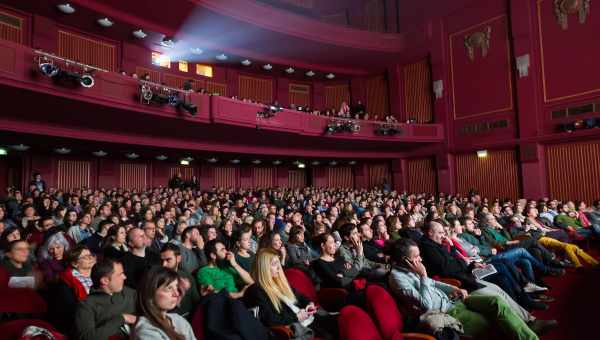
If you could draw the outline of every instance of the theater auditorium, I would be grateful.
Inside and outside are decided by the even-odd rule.
[[[590,0],[69,0],[0,0],[0,231],[0,338],[10,340],[479,340],[571,340],[600,338],[595,324],[600,303],[600,81],[598,34],[600,30],[600,8]]]

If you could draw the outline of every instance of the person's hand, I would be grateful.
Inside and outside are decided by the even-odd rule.
[[[491,250],[491,254],[493,255],[497,255],[497,249],[493,248]]]
[[[482,232],[481,233],[481,229],[478,228],[474,229],[474,231],[475,235],[480,236],[481,236]]]
[[[474,268],[484,268],[488,265],[484,264],[478,262],[474,262]]]
[[[234,253],[229,251],[226,256],[226,260],[230,262],[230,263],[234,268],[237,264],[237,262],[236,262]]]
[[[417,274],[422,277],[427,277],[427,272],[425,267],[422,262],[414,262],[407,259],[405,261],[408,266],[411,270]]]
[[[138,318],[134,315],[125,313],[122,315],[124,319],[126,324],[132,324],[132,325],[136,323],[137,319]]]
[[[280,252],[282,258],[285,259],[287,254],[287,252],[286,247],[282,245],[279,252]]]
[[[451,298],[457,298],[461,300],[465,300],[468,296],[468,292],[466,290],[458,288],[456,288],[450,295]]]
[[[202,286],[200,290],[200,292],[201,296],[205,296],[210,294],[214,292],[215,291],[213,286],[212,285],[208,285],[206,286]]]
[[[299,322],[300,322],[304,321],[310,317],[310,315],[306,310],[302,309],[297,313],[297,316]]]
[[[201,235],[200,238],[199,236],[195,243],[197,248],[201,250],[204,248],[204,239]]]
[[[187,290],[191,288],[191,282],[186,278],[180,277],[178,280],[178,287],[180,291],[182,296],[184,295]]]

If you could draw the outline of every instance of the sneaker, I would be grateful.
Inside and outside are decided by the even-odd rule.
[[[528,325],[532,331],[538,335],[539,336],[541,336],[545,334],[551,330],[557,327],[558,323],[556,320],[536,320],[529,322]]]
[[[547,291],[548,289],[549,288],[543,287],[541,287],[531,282],[530,282],[522,289],[527,293],[531,293]]]
[[[563,267],[568,268],[573,268],[577,267],[570,261],[568,260],[562,260],[564,261],[560,261]]]

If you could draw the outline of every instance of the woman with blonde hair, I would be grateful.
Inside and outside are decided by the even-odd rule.
[[[291,326],[294,330],[310,328],[322,338],[329,338],[332,330],[335,331],[336,325],[334,320],[326,316],[316,316],[317,309],[315,304],[293,290],[289,284],[282,268],[279,253],[272,248],[264,248],[259,250],[254,263],[252,274],[255,284],[251,287],[252,295],[255,299],[255,304],[258,308],[259,319],[266,327],[279,326]]]

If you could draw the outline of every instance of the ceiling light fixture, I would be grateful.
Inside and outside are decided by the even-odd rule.
[[[486,150],[478,150],[477,153],[477,157],[480,158],[484,158],[488,157],[488,151]]]
[[[351,161],[349,161],[348,164],[351,165],[355,165],[357,162],[353,160]]]
[[[140,155],[135,153],[127,153],[125,156],[129,159],[136,159],[140,157]]]
[[[165,36],[162,40],[161,39],[160,45],[166,48],[173,48],[175,44],[175,42],[174,38],[168,37]]]
[[[224,54],[220,54],[215,57],[215,58],[220,61],[224,61],[228,59],[228,57]]]
[[[8,155],[8,151],[4,148],[0,148],[0,156],[4,156]]]
[[[312,161],[311,164],[315,166],[319,165],[321,163],[318,161]]]
[[[105,18],[98,19],[97,22],[100,26],[107,28],[113,26],[114,22],[110,20],[111,19],[105,17]]]
[[[257,160],[253,160],[252,163],[256,165],[261,164],[261,160],[255,159]]]
[[[99,150],[92,153],[95,156],[99,157],[103,157],[107,155],[108,153],[102,150]]]
[[[273,161],[274,166],[275,165],[279,165],[282,164],[282,161],[278,160],[277,160]]]
[[[213,157],[214,158],[211,158],[207,159],[207,162],[211,163],[215,163],[219,160],[218,159]]]
[[[328,163],[330,164],[328,165],[335,166],[338,164],[337,161],[332,161]]]
[[[240,162],[240,160],[238,159],[233,159],[229,161],[233,164],[239,164]]]
[[[336,76],[332,73],[330,73],[326,75],[326,78],[329,79],[334,79],[335,77]]]
[[[19,145],[12,145],[9,147],[13,149],[13,150],[21,152],[26,151],[30,148],[30,146],[22,144],[17,144]]]
[[[247,66],[251,65],[252,62],[250,60],[246,59],[242,61],[241,60],[241,64],[245,66]]]
[[[132,34],[135,38],[140,39],[144,39],[147,35],[142,29],[138,29],[138,30],[132,32]]]
[[[315,75],[315,72],[311,70],[308,71],[304,74],[309,77],[311,77]]]
[[[273,66],[270,64],[265,64],[267,65],[263,65],[263,69],[267,70],[268,71],[272,70]]]
[[[291,67],[290,67],[286,69],[285,68],[285,72],[289,74],[291,74],[295,72],[295,69]]]
[[[75,9],[68,3],[64,3],[66,4],[61,4],[57,5],[58,10],[59,10],[63,13],[67,14],[71,14],[75,12]]]
[[[160,161],[163,161],[169,158],[165,155],[161,155],[163,154],[157,156],[154,158]]]
[[[190,163],[191,162],[185,159],[182,159],[181,161],[180,159],[180,164],[186,166],[188,166]]]
[[[71,149],[66,148],[64,147],[60,147],[62,148],[58,148],[54,149],[55,152],[59,154],[63,155],[67,154],[71,152]]]
[[[201,55],[203,52],[203,50],[199,48],[191,48],[190,50],[192,54],[197,55]]]
[[[306,167],[305,163],[300,162],[300,163],[297,164],[297,167],[301,169],[304,169]]]

